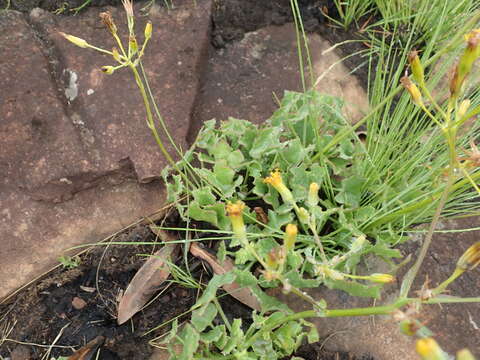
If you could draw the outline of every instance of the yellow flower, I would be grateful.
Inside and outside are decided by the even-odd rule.
[[[240,200],[239,199],[236,203],[228,202],[226,208],[228,216],[232,218],[233,217],[242,217],[243,211],[245,207],[245,204]]]
[[[298,231],[298,229],[296,225],[292,224],[288,224],[286,227],[284,237],[284,246],[287,253],[292,250],[294,249],[295,241],[296,243],[296,238]]]
[[[445,354],[435,340],[431,338],[423,338],[418,340],[417,339],[416,348],[417,353],[421,356],[423,360],[448,360]]]
[[[272,185],[280,194],[285,202],[289,203],[293,203],[294,202],[292,193],[290,191],[283,182],[281,174],[279,169],[275,169],[275,170],[271,172],[269,176],[263,180],[264,183]]]
[[[232,230],[236,238],[241,242],[246,240],[246,230],[245,225],[243,219],[243,211],[246,205],[242,201],[238,200],[238,201],[234,203],[228,202],[226,206],[227,215],[228,215],[231,221],[232,226]]]

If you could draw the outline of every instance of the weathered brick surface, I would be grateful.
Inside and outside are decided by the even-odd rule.
[[[256,123],[262,123],[277,109],[278,104],[273,94],[281,99],[285,90],[302,91],[298,61],[295,29],[293,23],[280,26],[269,26],[247,34],[241,41],[229,44],[224,49],[212,50],[203,86],[198,97],[198,106],[195,110],[196,125],[198,129],[203,120],[211,118],[223,120],[231,116],[249,120]],[[343,97],[346,103],[345,114],[352,122],[361,118],[368,109],[367,95],[359,82],[340,61],[340,57],[333,51],[325,52],[333,45],[316,34],[308,34],[308,38],[315,80],[327,71],[316,87],[320,92]],[[305,72],[308,86],[309,75],[307,66]]]
[[[59,36],[59,31],[77,35],[98,46],[110,47],[114,44],[98,19],[99,8],[93,8],[76,17],[56,17],[39,9],[32,10],[29,18],[18,12],[3,12],[0,17],[0,132],[2,141],[0,153],[0,264],[0,298],[52,266],[64,249],[86,242],[96,242],[161,207],[164,200],[164,192],[160,182],[155,180],[166,163],[145,123],[145,112],[135,82],[126,68],[109,77],[100,72],[99,66],[113,64],[113,59],[93,51],[76,47]],[[209,40],[210,16],[210,0],[201,0],[195,8],[190,1],[177,1],[175,11],[157,8],[149,15],[154,25],[153,37],[145,56],[145,68],[162,113],[175,141],[184,148],[200,74]],[[110,8],[119,28],[124,27],[125,19],[122,9]],[[139,17],[138,33],[142,35],[146,17]]]

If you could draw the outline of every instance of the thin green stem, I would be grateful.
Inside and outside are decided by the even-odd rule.
[[[424,112],[434,121],[434,123],[440,127],[442,127],[442,125],[431,113],[425,106],[425,105],[422,104],[421,107]]]
[[[422,264],[431,243],[433,236],[434,231],[437,225],[440,218],[441,213],[445,205],[452,187],[454,180],[453,172],[453,168],[449,168],[449,176],[447,182],[447,184],[444,189],[436,210],[429,227],[429,229],[421,248],[420,253],[415,263],[406,275],[403,281],[400,296],[407,296],[409,291],[418,272]]]
[[[213,300],[214,303],[217,308],[218,311],[228,331],[231,331],[231,325],[222,308],[218,300],[218,298],[214,297]]]
[[[303,300],[309,303],[315,308],[320,308],[320,307],[317,301],[314,300],[311,296],[304,292],[300,290],[300,289],[289,284],[286,286],[289,287],[289,291],[296,295]],[[286,280],[282,279],[282,283],[285,283],[285,281]]]
[[[448,146],[449,156],[448,176],[447,183],[444,189],[429,227],[428,232],[421,247],[419,255],[416,261],[406,274],[401,287],[400,297],[406,297],[408,294],[422,264],[432,241],[434,232],[446,203],[449,195],[452,189],[453,184],[455,180],[455,174],[454,172],[457,164],[456,153],[456,128],[451,124],[450,112],[447,111],[445,119],[446,127],[441,129],[444,131],[445,138]]]
[[[306,85],[304,73],[303,58],[301,45],[300,38],[299,24],[298,23],[299,16],[296,11],[295,4],[294,6],[295,1],[294,0],[290,0],[291,9],[292,9],[295,26],[296,35],[297,51],[300,70],[300,75],[302,84],[302,88],[305,93],[306,89]]]
[[[103,49],[90,44],[87,45],[87,47],[100,52],[103,53],[113,56],[113,53],[111,51],[105,50]]]
[[[419,84],[423,92],[435,108],[442,116],[445,120],[447,117],[447,115],[443,110],[438,104],[432,96],[425,83],[426,82],[421,82],[423,83]]]
[[[435,296],[440,294],[445,291],[449,284],[453,282],[455,280],[465,272],[465,270],[457,267],[450,277],[447,279],[434,289],[433,289],[431,294]]]
[[[133,65],[129,65],[132,71],[138,87],[141,93],[147,115],[147,124],[152,132],[157,143],[160,149],[165,157],[172,166],[177,169],[177,165],[165,147],[158,133],[155,128],[153,115],[151,111],[150,103],[143,83],[137,69]]]
[[[480,301],[480,297],[461,298],[453,297],[437,297],[430,299],[422,302],[422,303],[427,304],[433,304],[452,303],[479,303]]]
[[[462,166],[460,168],[462,172],[465,176],[470,182],[471,184],[480,196],[480,189],[473,179],[472,178],[466,169]]]

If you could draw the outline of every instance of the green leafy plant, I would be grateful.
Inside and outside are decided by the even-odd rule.
[[[77,256],[72,257],[70,256],[60,256],[58,259],[58,260],[63,267],[68,269],[72,269],[78,267],[81,263],[81,261],[79,257]]]
[[[478,14],[465,24],[461,33],[453,38],[442,50],[423,62],[414,51],[409,56],[414,82],[406,75],[400,80],[409,93],[396,98],[402,87],[385,92],[385,87],[397,83],[403,71],[384,71],[385,62],[377,62],[378,78],[373,87],[372,112],[354,126],[342,115],[342,100],[310,90],[301,93],[286,92],[279,108],[265,124],[257,126],[246,121],[232,118],[218,124],[213,119],[205,123],[191,149],[183,154],[168,136],[181,159],[177,162],[167,151],[156,129],[154,114],[166,132],[166,127],[153,99],[141,62],[152,28],[151,23],[146,24],[144,44],[139,46],[135,37],[133,9],[130,1],[124,0],[129,30],[128,48],[123,46],[111,16],[103,12],[102,19],[118,44],[118,49],[108,51],[94,46],[79,38],[64,34],[67,39],[79,46],[110,54],[119,65],[102,67],[105,73],[111,74],[123,67],[130,68],[144,100],[148,125],[171,166],[161,173],[167,185],[168,199],[174,203],[186,226],[175,230],[185,231],[185,251],[210,263],[215,273],[192,309],[191,320],[183,326],[174,321],[170,333],[163,341],[168,344],[173,359],[209,358],[254,359],[276,359],[292,354],[304,340],[316,341],[319,334],[307,318],[396,314],[413,335],[430,336],[409,314],[419,312],[423,305],[444,303],[479,302],[480,298],[444,297],[443,293],[451,282],[480,263],[480,243],[472,245],[458,261],[455,271],[442,283],[432,289],[424,288],[417,297],[409,297],[411,287],[425,256],[440,216],[466,215],[478,212],[480,205],[469,200],[480,192],[475,182],[480,176],[478,168],[478,151],[475,146],[462,157],[458,153],[479,130],[474,126],[461,137],[458,130],[473,116],[480,112],[478,95],[473,94],[467,101],[462,99],[465,80],[476,58],[480,56],[480,30],[470,32],[450,88],[450,98],[444,106],[431,95],[423,69],[458,44],[463,32],[478,21]],[[405,277],[399,297],[389,304],[364,308],[334,309],[322,299],[314,299],[303,289],[322,285],[343,290],[354,296],[379,297],[382,284],[395,281],[393,274],[363,273],[358,266],[369,254],[383,259],[395,269],[392,259],[401,256],[394,247],[406,239],[406,232],[418,223],[431,222],[419,257]],[[254,301],[247,301],[253,309],[251,323],[245,323],[240,319],[228,319],[219,303],[217,293],[220,287],[232,295],[246,288]],[[270,288],[280,288],[311,304],[311,310],[296,313],[264,291]],[[215,255],[206,255],[194,241],[216,240]],[[197,281],[188,281],[189,271],[173,267],[177,281],[201,286]],[[191,221],[202,223],[208,228],[191,239]],[[366,139],[354,131],[362,125],[366,125]],[[298,5],[292,0],[292,8],[298,15]]]

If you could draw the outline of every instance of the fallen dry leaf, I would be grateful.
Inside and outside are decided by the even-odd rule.
[[[92,293],[96,291],[96,288],[92,287],[90,287],[79,285],[81,286],[79,286],[81,290],[86,291],[84,292]]]
[[[75,353],[68,357],[68,360],[93,360],[97,350],[102,346],[105,340],[106,339],[102,336],[98,336],[89,342],[84,346],[75,352]]]
[[[169,241],[175,240],[173,237],[164,231],[152,228],[152,229],[160,238],[166,242],[165,246],[152,255],[148,259],[137,272],[124,293],[119,303],[118,310],[117,323],[120,325],[126,322],[142,308],[151,298],[153,294],[157,291],[159,287],[169,276],[170,271],[166,261],[174,262],[178,252],[178,244],[170,244]]]
[[[229,258],[227,256],[225,260],[222,264],[215,256],[211,254],[196,243],[191,243],[190,250],[191,254],[206,261],[211,267],[214,273],[218,275],[225,274],[235,268],[233,261]],[[230,295],[251,308],[260,312],[261,308],[260,303],[256,297],[248,287],[241,288],[236,282],[229,284],[225,284],[222,288]]]

